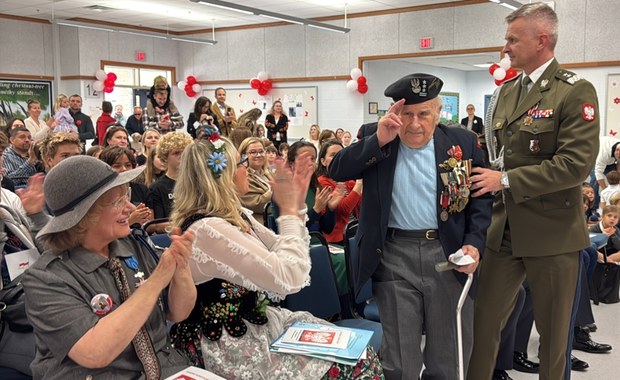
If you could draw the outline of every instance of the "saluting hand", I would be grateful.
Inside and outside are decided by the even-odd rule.
[[[400,115],[406,99],[401,99],[390,107],[386,115],[379,120],[377,130],[377,137],[379,141],[379,146],[382,147],[395,139],[402,125],[402,121]]]

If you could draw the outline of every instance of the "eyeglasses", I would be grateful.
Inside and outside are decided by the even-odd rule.
[[[252,156],[264,155],[265,154],[265,150],[253,150],[248,152],[249,155]]]
[[[126,204],[131,198],[131,188],[128,188],[126,193],[115,201],[111,203],[112,206],[118,210],[116,211],[121,211],[125,208]]]
[[[248,168],[249,164],[248,157],[245,155],[241,155],[240,161],[237,164],[237,168],[243,167]]]

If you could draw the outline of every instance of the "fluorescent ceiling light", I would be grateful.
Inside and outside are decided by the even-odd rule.
[[[92,25],[87,23],[68,20],[54,20],[53,23],[58,25],[67,26],[85,29],[91,29],[111,32],[115,32],[140,36],[147,37],[193,43],[213,45],[217,43],[217,40],[212,40],[193,38],[177,36],[161,33],[128,29],[110,26],[111,27],[104,26]]]
[[[498,5],[500,5],[512,10],[516,10],[519,8],[515,6],[507,3],[503,3],[503,2]]]
[[[523,4],[515,0],[488,0],[491,2],[505,7],[512,10],[515,10],[521,7]]]
[[[218,0],[189,0],[193,2],[216,7],[223,9],[235,11],[251,15],[255,15],[292,23],[297,24],[301,24],[321,29],[343,33],[348,33],[350,29],[310,20],[264,10],[250,7],[230,2]]]
[[[483,64],[474,64],[473,66],[481,68],[488,68],[492,66],[492,64],[490,63],[487,63]]]

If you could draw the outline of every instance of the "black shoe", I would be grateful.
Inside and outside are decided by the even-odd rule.
[[[506,371],[502,370],[494,370],[492,380],[513,380],[507,373]]]
[[[589,369],[589,364],[586,362],[579,359],[572,355],[571,356],[571,370],[578,371],[585,371],[588,367]]]
[[[527,354],[522,352],[515,351],[513,355],[513,369],[520,372],[531,373],[539,373],[539,364],[528,360]]]
[[[587,352],[592,353],[604,353],[608,352],[612,350],[612,345],[598,343],[589,338],[587,340],[583,340],[575,338],[573,342],[573,349]]]
[[[587,327],[590,333],[591,331],[592,333],[597,331],[597,325],[594,323],[590,323],[592,324],[588,324],[584,326]]]

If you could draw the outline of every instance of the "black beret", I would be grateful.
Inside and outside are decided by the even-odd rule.
[[[443,81],[433,75],[421,73],[414,73],[406,76],[398,80],[386,88],[384,95],[392,98],[395,102],[405,98],[405,105],[417,104],[436,98],[439,94],[443,85]]]

